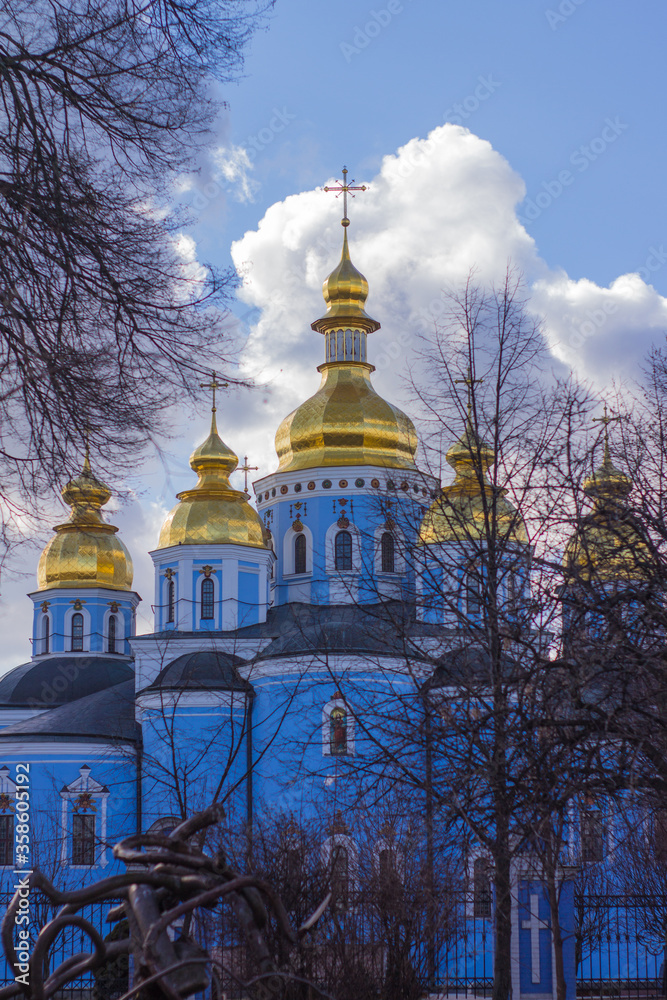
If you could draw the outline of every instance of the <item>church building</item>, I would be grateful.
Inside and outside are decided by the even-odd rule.
[[[69,520],[57,526],[38,563],[31,659],[0,677],[0,888],[7,891],[15,880],[16,795],[28,773],[31,798],[30,863],[62,886],[82,885],[116,869],[111,846],[135,831],[167,830],[214,798],[224,798],[229,815],[249,824],[265,811],[328,819],[329,833],[324,849],[354,856],[347,800],[350,762],[362,757],[370,734],[359,723],[363,700],[381,702],[413,687],[415,672],[426,680],[435,649],[450,650],[459,670],[475,661],[457,638],[455,609],[460,601],[473,616],[482,599],[471,541],[483,537],[485,477],[494,453],[476,436],[470,417],[445,455],[455,477],[446,487],[417,464],[418,437],[412,419],[373,388],[372,339],[381,327],[365,310],[369,284],[351,261],[344,217],[342,256],[322,287],[327,311],[311,325],[324,341],[320,388],[284,419],[276,431],[277,469],[254,482],[254,499],[229,483],[239,459],[218,431],[214,377],[210,434],[191,455],[192,485],[179,493],[150,554],[154,564],[154,632],[137,636],[131,556],[102,511],[112,491],[97,478],[87,455],[80,475],[64,486],[62,496],[71,509]],[[496,509],[507,535],[503,589],[513,607],[529,587],[531,548],[524,523],[503,492]],[[591,491],[599,506],[606,487],[620,489],[609,455]],[[583,559],[581,543],[573,541],[569,558]]]

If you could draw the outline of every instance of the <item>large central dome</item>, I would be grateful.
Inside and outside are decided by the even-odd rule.
[[[341,261],[324,282],[323,292],[328,311],[311,326],[326,337],[326,362],[318,368],[322,375],[322,382],[317,392],[286,417],[279,426],[275,439],[280,471],[293,471],[317,467],[366,465],[413,470],[418,442],[414,425],[407,415],[378,395],[371,384],[370,375],[375,368],[366,361],[366,337],[381,326],[364,311],[369,283],[350,261],[346,230]]]
[[[371,465],[415,469],[414,458],[418,443],[414,425],[408,416],[376,393],[370,381],[371,365],[358,363],[345,364],[324,364],[317,369],[323,374],[319,390],[283,420],[277,431],[275,442],[280,471],[306,469],[321,466]]]

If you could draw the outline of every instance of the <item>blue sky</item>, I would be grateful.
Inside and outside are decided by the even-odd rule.
[[[340,255],[340,202],[320,191],[347,163],[351,176],[370,187],[351,204],[351,255],[370,281],[369,312],[383,324],[369,346],[378,392],[411,410],[400,375],[409,359],[413,337],[437,320],[444,287],[458,283],[474,265],[482,282],[496,280],[511,258],[525,272],[532,310],[542,321],[555,365],[572,370],[602,397],[611,382],[633,377],[651,344],[663,344],[667,327],[667,237],[664,57],[667,5],[654,0],[632,5],[625,0],[465,0],[380,0],[376,3],[280,0],[248,49],[243,78],[223,92],[229,106],[221,117],[210,153],[201,156],[198,173],[175,179],[175,199],[195,209],[196,221],[181,237],[182,257],[195,271],[199,262],[236,266],[243,278],[229,332],[241,347],[240,366],[260,387],[222,398],[219,413],[221,434],[239,455],[249,454],[261,477],[276,467],[273,437],[281,419],[317,388],[323,344],[309,324],[322,313],[321,283]],[[176,492],[194,481],[186,459],[207,433],[208,418],[204,404],[178,416],[180,435],[169,443],[166,464],[152,457],[126,482],[109,484],[131,498],[112,514],[135,561],[135,587],[143,595],[138,631],[150,630],[153,577],[149,553]],[[49,534],[47,527],[32,549],[21,550],[4,580],[0,618],[5,634],[0,671],[28,658],[31,605],[24,595],[32,589],[39,550]],[[56,497],[46,524],[63,520]]]
[[[383,156],[448,120],[456,120],[455,105],[464,105],[464,124],[499,151],[525,181],[528,196],[533,198],[565,168],[575,175],[574,183],[527,227],[548,263],[564,267],[572,278],[587,277],[605,286],[619,274],[638,269],[666,236],[667,203],[662,196],[667,155],[664,126],[664,40],[667,35],[667,6],[656,0],[631,5],[624,0],[567,0],[545,4],[540,0],[464,0],[408,0],[394,5],[343,0],[335,4],[279,0],[266,30],[254,38],[246,63],[244,80],[229,90],[228,142],[249,148],[254,136],[259,147],[254,160],[255,200],[242,206],[229,197],[214,226],[198,229],[202,257],[223,261],[228,243],[256,224],[269,204],[323,183],[345,163],[359,179],[375,172]],[[585,170],[571,167],[571,156],[600,137],[608,117],[626,128]],[[292,117],[281,132],[268,131],[276,108]],[[492,82],[493,92],[475,108],[480,78]],[[654,287],[667,292],[667,267],[654,273]]]

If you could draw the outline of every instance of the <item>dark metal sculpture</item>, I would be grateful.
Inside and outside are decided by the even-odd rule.
[[[212,908],[226,897],[232,905],[257,972],[241,985],[259,1000],[272,1000],[283,995],[287,976],[277,969],[264,937],[270,910],[288,949],[313,927],[328,905],[329,896],[296,932],[293,928],[279,897],[269,883],[252,876],[241,875],[230,868],[222,851],[207,855],[203,848],[207,828],[219,822],[225,813],[220,805],[214,805],[177,826],[170,835],[144,834],[127,838],[114,847],[114,856],[133,869],[79,890],[59,891],[38,871],[29,876],[29,889],[39,889],[60,910],[40,931],[30,953],[28,973],[0,991],[0,1000],[23,996],[32,1000],[48,1000],[69,983],[123,956],[133,955],[134,985],[121,1000],[141,994],[141,1000],[182,1000],[207,989],[211,980],[211,968],[222,963],[208,954],[187,932],[197,908]],[[50,972],[49,952],[59,935],[68,927],[79,927],[90,940],[92,951],[70,956]],[[97,928],[77,911],[92,903],[116,902],[123,901],[110,909],[107,919],[112,923],[127,921],[129,936],[105,941]],[[3,947],[10,969],[20,968],[14,940],[16,916],[21,904],[21,891],[17,889],[0,926]],[[174,922],[181,924],[179,937],[174,938]]]

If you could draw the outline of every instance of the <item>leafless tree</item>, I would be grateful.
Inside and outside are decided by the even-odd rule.
[[[184,260],[178,249],[179,225],[186,221],[170,211],[170,180],[180,171],[193,168],[193,157],[205,144],[220,103],[215,95],[240,71],[243,47],[272,0],[100,0],[35,0],[6,0],[0,22],[0,460],[5,517],[78,465],[86,436],[103,464],[123,463],[157,430],[166,408],[199,383],[201,370],[221,370],[230,357],[231,345],[223,336],[224,306],[231,278]]]

